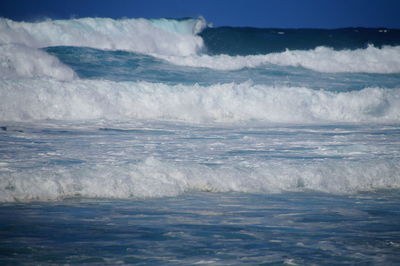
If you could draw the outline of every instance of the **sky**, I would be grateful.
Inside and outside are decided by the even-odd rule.
[[[178,18],[203,16],[207,22],[217,26],[239,26],[262,27],[295,28],[330,28],[353,27],[375,27],[400,28],[400,0],[0,0],[0,17],[9,18],[15,20],[34,21],[46,19],[63,19],[87,17],[136,18]]]

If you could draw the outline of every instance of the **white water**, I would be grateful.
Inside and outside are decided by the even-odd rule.
[[[250,68],[261,67],[264,65],[272,64],[284,66],[304,67],[315,71],[322,72],[337,73],[342,72],[387,73],[400,73],[400,46],[391,47],[387,46],[380,49],[372,46],[365,49],[347,50],[336,51],[330,48],[324,47],[318,47],[313,50],[303,51],[297,50],[261,55],[239,56],[219,55],[215,56],[203,55],[188,56],[184,57],[158,55],[154,55],[174,64],[185,66],[198,67],[202,67],[220,70],[236,70],[244,68]]]
[[[203,42],[201,38],[194,35],[206,26],[204,19],[178,21],[165,19],[157,20],[135,19],[124,19],[116,20],[105,18],[89,18],[65,20],[49,20],[35,23],[17,22],[7,19],[0,19],[0,44],[22,44],[30,47],[39,48],[54,46],[74,46],[89,47],[101,49],[124,50],[142,53],[153,53],[167,55],[177,55],[184,56],[196,54],[203,48]]]
[[[225,166],[214,168],[200,165],[169,163],[160,161],[151,157],[139,163],[135,164],[110,165],[104,164],[93,166],[88,165],[72,167],[46,167],[33,169],[29,172],[22,170],[12,172],[0,171],[0,202],[42,200],[55,200],[74,196],[112,198],[152,197],[173,196],[190,191],[237,192],[260,193],[276,193],[284,191],[303,191],[309,189],[317,191],[332,193],[350,193],[380,189],[400,188],[400,165],[398,161],[375,161],[373,165],[354,161],[308,161],[308,163],[296,164],[290,162],[263,162],[254,167]]]
[[[365,49],[335,51],[326,47],[318,47],[313,50],[304,51],[290,50],[280,53],[273,53],[265,55],[237,56],[220,55],[212,56],[201,54],[205,47],[202,38],[196,35],[207,26],[203,18],[178,21],[165,19],[150,20],[142,19],[124,19],[116,20],[105,18],[89,18],[65,20],[49,20],[35,23],[17,22],[7,19],[0,18],[0,44],[19,44],[33,48],[40,48],[52,46],[73,46],[90,47],[100,49],[123,50],[152,55],[178,65],[197,67],[203,67],[221,70],[235,70],[245,68],[261,67],[267,64],[273,64],[285,66],[299,66],[321,72],[341,72],[390,73],[400,73],[400,46],[378,48],[371,46]]]
[[[215,84],[209,86],[139,82],[120,82],[79,79],[72,69],[38,48],[57,45],[86,46],[101,49],[125,50],[153,55],[179,65],[224,70],[261,67],[268,64],[299,66],[321,72],[400,73],[400,47],[369,48],[350,51],[335,51],[329,48],[320,47],[309,51],[295,51],[255,56],[202,56],[203,42],[196,34],[205,26],[204,20],[158,20],[128,19],[120,20],[89,18],[64,21],[52,20],[35,23],[15,22],[0,18],[0,138],[4,143],[0,155],[0,202],[42,200],[53,200],[73,196],[122,198],[171,196],[190,191],[230,191],[260,193],[313,190],[331,193],[348,193],[400,187],[397,126],[382,135],[380,124],[400,122],[400,89],[375,87],[345,92],[333,92],[302,87],[256,85],[251,82]],[[319,126],[332,123],[375,124],[375,128],[370,131],[328,132],[333,136],[328,146],[324,142],[327,137],[321,133],[318,140],[308,134],[294,134],[293,144],[286,141],[290,134],[285,131],[257,138],[247,128],[240,133],[212,128],[228,126],[252,125],[263,126],[265,130],[274,123],[296,125],[313,124],[309,133],[320,130]],[[145,124],[155,123],[156,127],[169,123],[172,132],[184,124],[193,126],[186,136],[164,134],[143,130],[128,136],[124,130],[105,136],[90,120],[105,122],[118,129],[119,124],[141,121]],[[82,124],[84,129],[67,135],[62,130],[50,133],[43,129],[47,123],[60,123],[69,119],[71,124]],[[28,121],[36,127],[30,131],[19,130],[18,126]],[[296,148],[301,150],[295,156],[286,156]],[[16,125],[15,131],[9,124]],[[238,156],[235,151],[244,152]],[[210,134],[215,139],[210,142]]]
[[[68,81],[77,78],[77,76],[72,69],[60,62],[57,58],[37,49],[18,44],[17,45],[6,44],[4,45],[0,45],[0,78],[6,78],[10,79],[17,78],[39,78],[37,77],[51,78]]]
[[[262,85],[254,85],[250,82],[238,84],[233,83],[225,84],[218,84],[206,87],[197,85],[178,85],[172,86],[160,83],[136,82],[119,82],[92,80],[75,80],[68,82],[53,80],[35,79],[31,80],[0,80],[0,121],[25,121],[51,119],[65,120],[110,119],[114,120],[141,119],[184,121],[192,123],[254,121],[296,123],[357,122],[376,122],[387,123],[400,121],[400,91],[396,89],[368,88],[358,91],[336,93],[299,87],[274,87]]]

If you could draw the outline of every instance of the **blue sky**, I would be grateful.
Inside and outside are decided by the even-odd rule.
[[[90,16],[118,18],[125,17],[134,18],[138,17],[149,18],[158,18],[162,17],[175,18],[204,16],[208,22],[212,23],[216,26],[251,26],[255,27],[310,28],[367,27],[379,27],[400,28],[400,0],[111,0],[0,0],[0,16],[18,20],[38,20],[46,18],[63,19],[74,17],[86,17]]]

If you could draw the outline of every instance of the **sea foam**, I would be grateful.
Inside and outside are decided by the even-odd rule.
[[[103,80],[75,80],[68,82],[64,82],[51,79],[37,79],[33,80],[0,80],[0,121],[27,121],[49,119],[70,120],[103,119],[120,120],[143,119],[179,121],[194,123],[202,123],[206,122],[223,123],[246,121],[296,123],[359,122],[370,122],[387,123],[400,121],[400,90],[396,89],[374,88],[366,88],[360,91],[342,92],[331,92],[300,87],[276,87],[264,85],[255,85],[250,82],[218,84],[209,86],[191,85],[171,85],[160,83],[138,82],[115,82]]]
[[[138,198],[174,196],[191,191],[264,193],[278,193],[286,191],[298,191],[311,190],[329,193],[353,193],[363,191],[372,191],[378,189],[387,189],[400,188],[400,162],[391,160],[375,161],[373,165],[355,161],[310,161],[301,164],[297,164],[289,161],[263,162],[254,167],[224,166],[212,167],[196,164],[181,164],[161,161],[150,157],[141,162],[116,165],[89,165],[70,167],[45,167],[32,169],[28,172],[22,169],[10,172],[0,172],[0,202],[57,200],[69,197],[132,198]]]
[[[37,77],[53,78],[59,80],[71,80],[77,78],[77,76],[73,70],[59,61],[56,57],[50,55],[43,51],[33,48],[18,44],[4,44],[0,46],[0,78],[39,78]]]
[[[261,67],[264,65],[272,64],[286,66],[302,67],[320,72],[328,72],[335,73],[343,72],[386,73],[400,73],[400,46],[386,46],[382,48],[377,48],[372,45],[364,49],[348,50],[336,50],[326,47],[317,47],[316,49],[303,51],[301,50],[286,50],[285,52],[262,55],[237,56],[221,55],[209,56],[211,55],[195,55],[183,57],[154,55],[174,64],[195,67],[202,67],[221,70],[236,70],[244,68],[250,68]]]

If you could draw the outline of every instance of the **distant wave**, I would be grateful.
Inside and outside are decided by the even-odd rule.
[[[116,165],[83,165],[63,167],[48,166],[29,170],[21,169],[10,172],[4,164],[0,168],[0,202],[60,200],[69,197],[116,198],[138,198],[174,196],[191,191],[269,193],[277,193],[287,191],[298,191],[311,190],[329,193],[354,193],[362,191],[372,191],[378,189],[400,188],[400,163],[396,160],[375,161],[374,164],[365,164],[365,162],[336,160],[310,161],[297,164],[292,161],[266,162],[261,162],[255,167],[224,166],[212,167],[196,164],[181,164],[160,161],[150,156],[142,162]]]
[[[362,49],[370,45],[380,48],[383,46],[400,46],[400,29],[371,28],[350,28],[328,29],[307,29],[301,28],[297,29],[269,28],[233,27],[225,27],[209,28],[205,29],[199,34],[202,38],[209,54],[213,55],[224,54],[235,56],[236,55],[257,55],[283,52],[286,50],[312,50],[318,47],[322,46],[331,48],[335,50],[349,50]]]
[[[203,18],[195,19],[177,20],[163,19],[153,20],[139,19],[123,19],[117,20],[106,18],[88,18],[65,20],[49,20],[33,23],[21,22],[17,22],[7,19],[0,18],[0,44],[22,44],[29,47],[40,48],[51,46],[79,46],[103,49],[124,50],[142,53],[154,53],[166,55],[180,55],[184,56],[196,54],[203,48],[203,43],[202,38],[196,35],[200,31],[207,26]]]
[[[299,123],[352,122],[400,122],[400,89],[368,88],[358,91],[336,93],[299,87],[274,87],[249,83],[240,83],[216,84],[211,86],[187,85],[178,85],[172,86],[160,83],[134,82],[119,82],[88,80],[76,80],[68,82],[63,82],[51,79],[36,79],[32,80],[0,80],[0,121],[27,121],[47,119],[73,120],[90,119],[144,119],[182,121],[194,123],[211,122],[234,122],[245,121]]]
[[[366,49],[346,50],[337,51],[327,47],[317,47],[316,49],[303,51],[299,50],[292,51],[288,50],[284,52],[261,55],[237,56],[221,55],[197,55],[182,57],[154,55],[174,64],[185,66],[198,67],[202,67],[221,70],[236,70],[244,68],[250,68],[261,67],[268,64],[274,64],[284,66],[298,66],[321,72],[350,72],[379,73],[400,73],[400,46],[391,47],[387,46],[380,48],[370,46]]]

